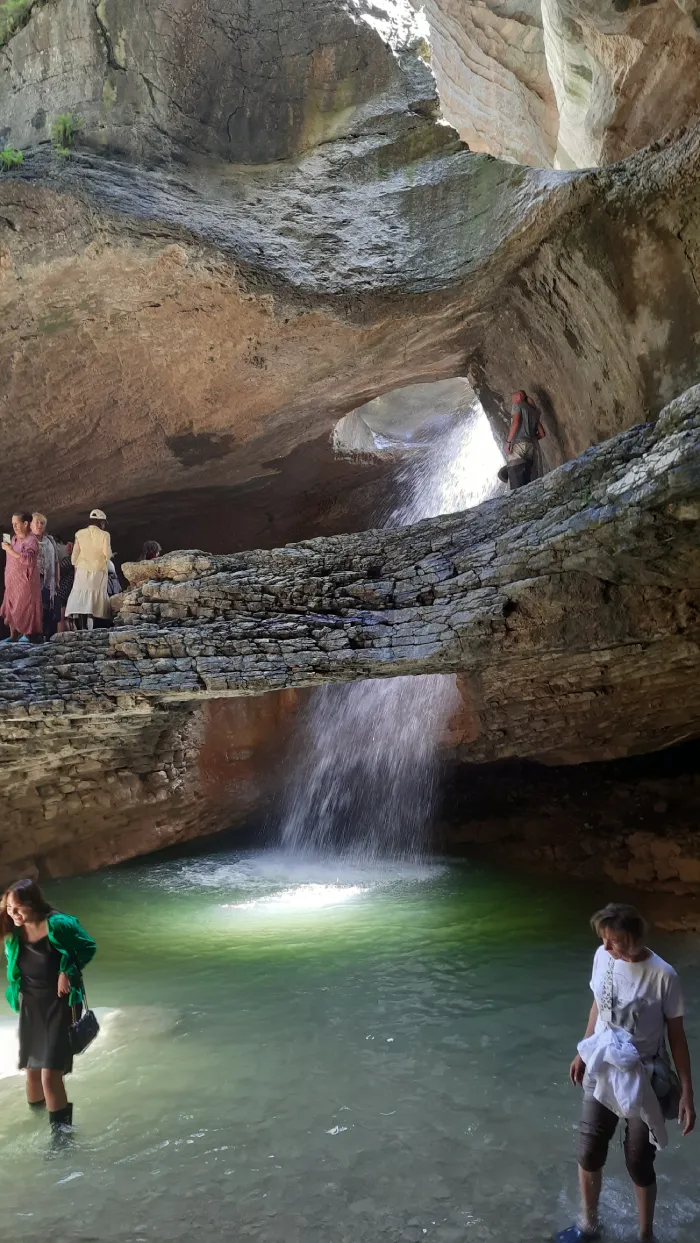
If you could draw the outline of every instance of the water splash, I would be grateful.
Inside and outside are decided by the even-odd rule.
[[[323,853],[330,852],[367,859],[420,856],[426,845],[438,789],[440,739],[460,701],[454,675],[417,675],[325,687],[314,693],[302,717],[293,757],[292,778],[281,803],[281,837],[283,847],[295,852]],[[498,491],[497,471],[503,462],[482,407],[477,403],[442,433],[433,433],[414,453],[398,475],[403,502],[384,517],[383,526],[396,528],[426,518],[470,508]]]

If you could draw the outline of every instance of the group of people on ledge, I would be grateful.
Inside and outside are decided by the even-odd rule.
[[[4,644],[16,641],[23,643],[51,638],[57,632],[111,625],[118,597],[123,588],[114,562],[106,515],[100,508],[90,511],[88,525],[76,532],[74,540],[60,541],[49,535],[47,518],[42,512],[18,510],[12,516],[12,533],[3,533],[2,546],[5,557],[4,593],[0,616],[9,633],[0,642]],[[160,544],[148,540],[143,548],[141,560],[149,560],[161,555]]]
[[[96,507],[90,513],[87,526],[78,531],[72,541],[58,542],[48,531],[47,517],[42,513],[19,510],[12,515],[12,533],[3,534],[2,549],[5,555],[4,599],[0,608],[0,616],[9,633],[0,643],[28,642],[32,639],[50,638],[57,632],[111,625],[122,585],[114,563],[106,514]],[[511,423],[506,443],[507,461],[498,476],[514,490],[531,481],[537,445],[546,435],[537,406],[523,389],[512,394]],[[162,553],[157,541],[146,541],[140,560],[154,559]]]

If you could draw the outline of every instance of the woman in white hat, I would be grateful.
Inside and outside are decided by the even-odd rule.
[[[71,559],[75,569],[74,581],[66,607],[66,616],[76,617],[79,628],[85,628],[91,618],[107,618],[111,615],[108,600],[107,588],[108,582],[108,567],[111,556],[111,543],[109,534],[106,530],[106,515],[101,509],[93,509],[89,516],[89,525],[76,533]]]

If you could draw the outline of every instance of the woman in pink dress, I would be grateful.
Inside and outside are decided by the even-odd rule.
[[[29,636],[42,633],[43,621],[40,576],[38,562],[39,547],[37,538],[30,530],[32,518],[31,513],[20,512],[13,514],[12,523],[14,534],[10,541],[3,537],[2,548],[6,556],[4,599],[0,614],[10,631],[10,637],[2,642],[7,643],[17,639],[21,642],[29,642]]]

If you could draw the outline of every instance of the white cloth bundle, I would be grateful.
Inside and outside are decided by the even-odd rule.
[[[581,1041],[578,1046],[578,1051],[586,1066],[586,1079],[592,1087],[594,1098],[620,1118],[641,1117],[649,1128],[651,1141],[657,1149],[665,1148],[668,1139],[661,1106],[652,1086],[650,1074],[642,1061],[629,1033],[622,1028],[607,1026],[604,1030]]]

